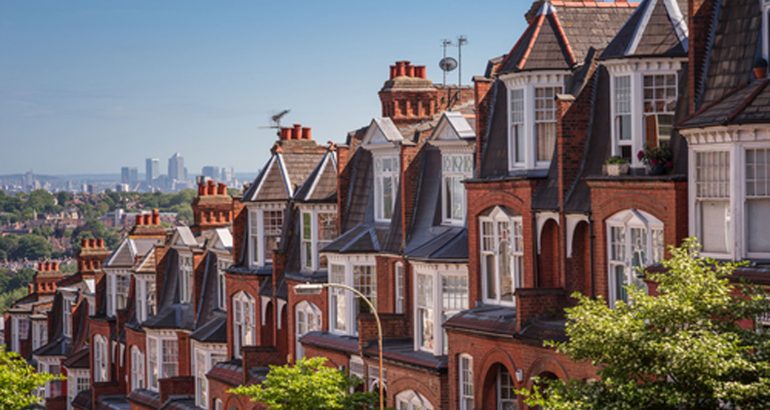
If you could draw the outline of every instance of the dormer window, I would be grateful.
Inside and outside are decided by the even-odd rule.
[[[461,224],[465,221],[466,200],[465,189],[462,181],[472,176],[473,168],[473,158],[472,154],[448,154],[443,156],[442,161],[442,199],[443,219],[444,223],[453,224]]]
[[[226,290],[226,275],[225,277],[226,270],[231,263],[231,262],[227,260],[219,259],[217,262],[217,304],[218,308],[222,310],[226,310],[227,301]]]
[[[556,95],[563,92],[563,73],[551,73],[538,76],[532,76],[519,74],[504,80],[508,89],[508,142],[509,170],[547,168],[553,156],[556,142]]]
[[[180,303],[190,303],[192,299],[193,287],[193,259],[191,255],[179,255],[179,287]]]
[[[62,300],[62,313],[63,331],[63,335],[67,337],[72,337],[72,322],[71,318],[72,308],[74,302],[73,298],[69,296],[65,296]]]
[[[128,293],[130,280],[128,272],[124,271],[113,271],[111,272],[107,272],[107,283],[108,291],[107,306],[108,316],[116,316],[117,310],[125,309],[127,305]]]
[[[647,146],[654,147],[668,144],[672,136],[674,119],[678,97],[678,73],[681,61],[670,60],[656,60],[655,64],[636,61],[633,65],[622,60],[605,63],[612,76],[610,84],[611,88],[612,148],[612,155],[622,157],[629,161],[633,167],[643,167],[636,154]]]
[[[400,166],[398,156],[394,155],[375,155],[374,159],[375,197],[375,217],[378,222],[389,222],[392,217],[398,190]]]

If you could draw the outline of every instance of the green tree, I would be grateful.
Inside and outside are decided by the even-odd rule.
[[[30,406],[40,403],[41,399],[35,395],[35,391],[46,383],[56,378],[48,373],[39,373],[22,358],[17,353],[11,352],[6,352],[4,348],[0,346],[0,409],[9,410],[20,410],[30,408]]]
[[[9,256],[13,259],[28,259],[33,260],[50,258],[52,253],[52,246],[45,237],[33,234],[19,235],[17,246],[12,251]]]
[[[232,393],[248,396],[254,401],[264,404],[271,410],[314,410],[359,409],[374,405],[378,397],[373,393],[349,392],[361,382],[357,377],[349,377],[336,368],[326,366],[326,358],[317,357],[300,359],[294,366],[270,366],[270,370],[265,380],[260,384],[241,386],[231,390]]]
[[[78,227],[72,232],[70,241],[72,249],[75,254],[79,252],[82,240],[86,238],[93,239],[101,238],[105,240],[106,247],[111,249],[118,244],[120,238],[116,230],[106,228],[103,223],[96,219],[88,219],[85,224]]]
[[[770,334],[739,326],[770,310],[768,295],[762,288],[734,281],[733,272],[741,265],[733,263],[721,263],[701,256],[696,240],[688,239],[680,248],[671,248],[671,258],[662,262],[663,272],[647,273],[648,279],[657,284],[657,295],[649,295],[644,288],[627,287],[632,304],[620,302],[611,310],[603,299],[594,300],[576,293],[579,304],[567,310],[567,343],[546,343],[576,361],[589,361],[598,368],[599,379],[590,381],[578,380],[549,382],[545,388],[520,391],[530,406],[538,405],[548,409],[713,409],[730,408],[743,410],[770,407]]]

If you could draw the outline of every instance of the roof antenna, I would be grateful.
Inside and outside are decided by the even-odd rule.
[[[290,112],[290,109],[284,109],[270,116],[270,120],[272,124],[268,126],[264,126],[258,127],[261,129],[276,129],[277,135],[281,136],[280,135],[281,123],[281,119]]]
[[[443,54],[443,58],[440,60],[439,65],[440,68],[443,72],[443,85],[447,93],[447,107],[449,107],[451,97],[450,90],[447,86],[447,73],[455,70],[458,66],[458,61],[452,57],[447,57],[447,47],[454,45],[451,40],[444,39],[442,40]]]
[[[468,43],[468,39],[464,35],[460,35],[457,39],[458,55],[458,62],[459,60],[458,69],[458,93],[461,93],[462,83],[462,46]]]

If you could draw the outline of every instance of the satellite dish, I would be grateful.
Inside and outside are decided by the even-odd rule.
[[[458,62],[455,58],[451,57],[445,57],[439,61],[439,67],[445,72],[450,72],[454,70],[458,67]]]

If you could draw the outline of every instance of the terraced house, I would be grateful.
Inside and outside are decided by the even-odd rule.
[[[506,54],[489,60],[486,71],[467,88],[436,86],[427,77],[425,67],[397,61],[380,91],[381,113],[339,143],[317,144],[309,127],[283,127],[256,179],[234,198],[216,182],[201,180],[193,207],[195,224],[170,228],[161,227],[157,212],[142,214],[115,251],[108,251],[100,239],[83,242],[76,275],[64,276],[53,262],[42,263],[27,295],[6,312],[5,342],[40,369],[67,375],[40,392],[48,409],[253,409],[261,406],[227,392],[231,387],[263,381],[271,365],[290,364],[304,356],[324,356],[331,365],[362,379],[361,390],[385,390],[385,405],[399,409],[526,409],[513,391],[533,384],[533,378],[586,379],[597,376],[590,363],[576,363],[543,346],[544,340],[565,340],[563,311],[574,292],[605,299],[610,306],[627,298],[624,285],[645,284],[635,268],[652,265],[666,256],[665,248],[691,235],[700,238],[707,256],[750,262],[737,274],[755,282],[769,284],[767,261],[770,249],[770,97],[766,65],[770,48],[770,0],[644,0],[639,3],[537,0],[524,17],[527,26]],[[383,324],[381,353],[373,312],[351,292],[327,286],[318,295],[295,291],[304,283],[352,286],[372,301]]]

